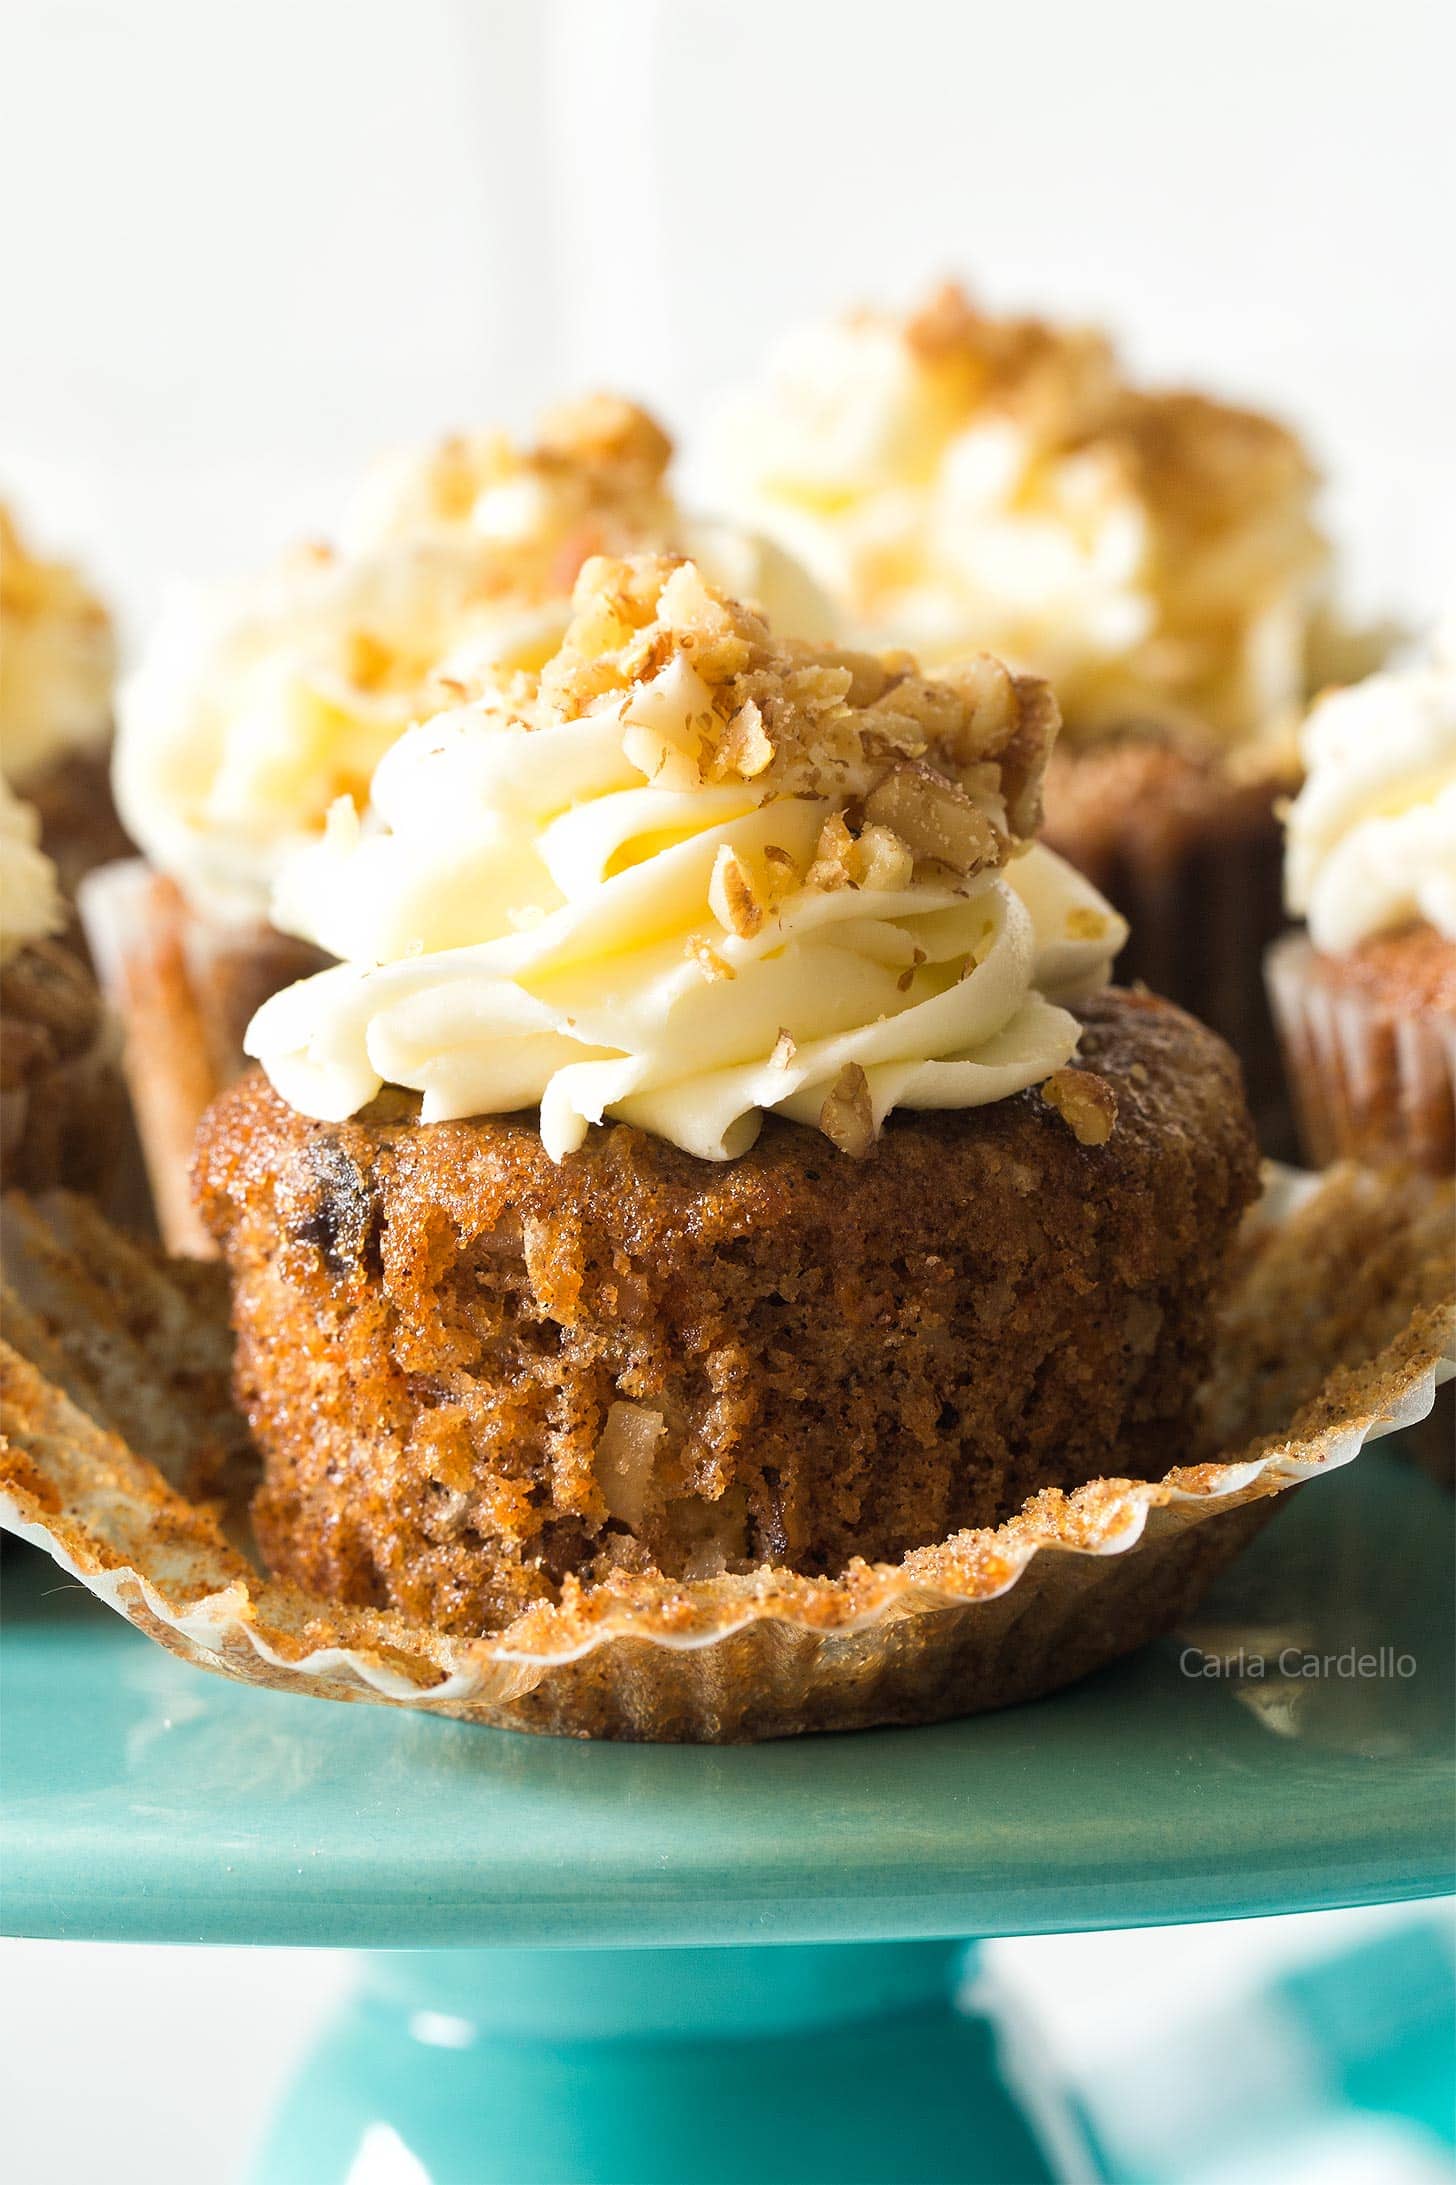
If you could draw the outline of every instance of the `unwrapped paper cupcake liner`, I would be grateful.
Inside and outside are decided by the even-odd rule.
[[[1432,1010],[1395,1018],[1361,989],[1334,986],[1317,976],[1317,951],[1303,934],[1290,934],[1268,952],[1265,969],[1306,1157],[1319,1166],[1343,1158],[1372,1163],[1409,1162],[1440,1176],[1456,1169],[1456,1023]]]
[[[326,961],[315,949],[264,926],[211,919],[190,905],[176,885],[140,859],[107,864],[87,877],[80,891],[79,908],[99,980],[124,1031],[124,1065],[160,1233],[171,1251],[205,1259],[216,1250],[193,1209],[188,1173],[198,1124],[207,1106],[246,1066],[242,1042],[251,1015],[272,993],[317,969]]]
[[[382,1702],[530,1732],[656,1741],[729,1742],[943,1719],[1037,1697],[1096,1669],[1177,1623],[1293,1488],[1352,1461],[1366,1442],[1421,1419],[1456,1362],[1456,1291],[1449,1194],[1347,1169],[1299,1192],[1277,1180],[1245,1234],[1205,1397],[1207,1445],[1154,1481],[1105,1477],[1070,1493],[1044,1491],[1008,1522],[823,1579],[771,1568],[688,1583],[634,1576],[583,1589],[572,1581],[492,1638],[460,1639],[392,1613],[338,1605],[265,1575],[251,1549],[245,1510],[257,1468],[227,1394],[231,1349],[222,1269],[165,1259],[119,1236],[84,1201],[13,1202],[8,1210],[6,1340],[0,1347],[0,1522],[45,1549],[74,1578],[173,1654],[246,1682],[336,1699]]]

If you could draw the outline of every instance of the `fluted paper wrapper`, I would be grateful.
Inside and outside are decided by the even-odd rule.
[[[172,882],[136,858],[108,864],[86,877],[77,902],[99,980],[123,1029],[125,1070],[160,1233],[172,1252],[208,1259],[216,1250],[192,1206],[189,1172],[197,1126],[206,1107],[246,1066],[242,1043],[250,1018],[266,998],[327,962],[319,952],[264,925],[227,923],[199,912]]]
[[[1206,1449],[1187,1449],[1160,1481],[1101,1478],[1070,1494],[1044,1492],[998,1529],[962,1533],[889,1565],[856,1564],[832,1580],[768,1568],[692,1583],[632,1577],[584,1590],[571,1584],[491,1639],[461,1640],[389,1613],[342,1607],[265,1576],[250,1551],[245,1510],[255,1466],[227,1393],[231,1350],[222,1270],[153,1256],[118,1236],[81,1200],[11,1205],[7,1227],[7,1340],[0,1350],[0,1522],[40,1545],[85,1586],[172,1653],[243,1681],[330,1698],[414,1707],[485,1724],[583,1737],[719,1743],[941,1719],[1036,1697],[1099,1667],[1179,1621],[1292,1488],[1352,1461],[1366,1442],[1424,1416],[1456,1356],[1451,1197],[1346,1170],[1302,1191],[1276,1181],[1244,1237],[1206,1398]]]
[[[1318,1164],[1353,1158],[1372,1164],[1409,1161],[1435,1174],[1450,1174],[1456,1163],[1456,1024],[1432,1011],[1395,1017],[1359,988],[1333,987],[1315,974],[1316,951],[1304,935],[1295,933],[1271,948],[1266,959],[1266,977],[1306,1156]]]
[[[1086,875],[1127,919],[1131,933],[1115,967],[1119,984],[1140,984],[1185,1008],[1228,1041],[1240,1058],[1249,1103],[1264,1152],[1285,1159],[1295,1149],[1281,1054],[1260,970],[1266,948],[1288,926],[1283,901],[1283,837],[1275,802],[1287,785],[1282,776],[1231,783],[1221,801],[1194,813],[1166,812],[1159,826],[1151,813],[1110,833],[1103,814],[1091,827],[1064,786],[1083,756],[1069,747],[1049,775],[1043,840]],[[1086,761],[1095,769],[1098,755],[1094,746]]]

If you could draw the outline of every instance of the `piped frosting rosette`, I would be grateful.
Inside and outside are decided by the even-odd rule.
[[[672,444],[650,417],[629,403],[601,395],[556,410],[542,420],[536,444],[522,448],[500,433],[467,434],[388,460],[364,486],[337,545],[303,545],[264,574],[229,585],[177,587],[142,662],[123,690],[114,782],[129,830],[156,870],[171,877],[208,916],[238,923],[264,918],[273,881],[293,854],[316,837],[339,797],[363,804],[377,762],[408,726],[437,709],[457,680],[538,670],[560,643],[576,574],[590,555],[670,547],[698,554],[726,583],[812,634],[827,634],[829,612],[811,582],[769,543],[687,514],[667,481]]]
[[[1051,678],[1075,736],[1151,720],[1229,748],[1271,733],[1302,703],[1322,625],[1330,553],[1315,520],[1316,473],[1296,437],[1271,418],[1190,392],[1138,386],[1106,338],[1090,329],[990,313],[949,285],[905,317],[871,309],[794,331],[768,359],[763,374],[724,406],[703,465],[716,501],[777,540],[822,583],[853,629],[910,645],[924,662],[939,665],[978,645]]]
[[[367,817],[338,806],[323,841],[291,864],[275,896],[274,921],[344,960],[272,998],[254,1019],[247,1042],[286,1099],[307,1114],[342,1120],[389,1083],[420,1092],[424,1121],[539,1107],[544,1145],[559,1160],[606,1116],[638,1125],[705,1159],[732,1158],[750,1146],[768,1109],[823,1128],[844,1151],[864,1153],[891,1107],[976,1107],[1044,1081],[1073,1056],[1078,1026],[1064,1005],[1104,983],[1126,928],[1094,890],[1051,852],[1031,846],[1041,766],[1057,717],[1046,687],[981,658],[938,684],[921,680],[903,655],[883,659],[776,641],[758,615],[711,589],[691,562],[590,563],[561,650],[536,677],[500,685],[406,734],[379,764]]]
[[[1440,635],[1427,657],[1325,694],[1308,715],[1302,738],[1307,777],[1288,814],[1286,882],[1289,909],[1305,917],[1315,946],[1333,953],[1420,920],[1456,943],[1456,629]]]

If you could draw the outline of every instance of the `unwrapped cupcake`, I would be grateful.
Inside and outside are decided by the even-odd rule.
[[[1125,928],[1088,882],[1035,839],[1056,708],[1045,685],[982,656],[929,681],[909,661],[785,640],[686,560],[646,557],[586,565],[561,645],[538,670],[482,672],[458,704],[400,738],[380,763],[365,816],[347,799],[279,882],[274,917],[343,960],[266,1003],[247,1036],[262,1065],[210,1109],[196,1156],[199,1204],[232,1272],[239,1392],[264,1463],[253,1523],[270,1567],[321,1596],[471,1638],[600,1586],[792,1573],[831,1578],[1009,1517],[1037,1490],[1160,1473],[1189,1445],[1232,1235],[1255,1190],[1257,1159],[1236,1065],[1223,1043],[1168,1003],[1106,987]]]
[[[1449,626],[1424,658],[1325,695],[1311,710],[1302,735],[1306,782],[1288,812],[1287,885],[1290,911],[1306,920],[1307,932],[1284,938],[1270,953],[1267,972],[1308,1157],[1317,1166],[1345,1155],[1370,1163],[1409,1161],[1439,1175],[1456,1169],[1456,626]]]
[[[84,873],[97,864],[125,853],[127,843],[114,808],[109,777],[116,650],[111,623],[104,606],[71,565],[32,553],[7,509],[0,504],[0,770],[13,790],[33,808],[46,854],[54,861],[68,899]]]
[[[1066,727],[1048,776],[1046,838],[1097,882],[1132,922],[1123,970],[1189,1006],[1233,1041],[1244,1062],[1256,1111],[1278,1104],[1278,1064],[1256,966],[1282,923],[1275,796],[1293,784],[1292,732],[1311,686],[1322,677],[1330,554],[1313,515],[1317,477],[1299,440],[1273,419],[1196,394],[1133,385],[1106,338],[1094,331],[986,314],[949,287],[906,319],[866,311],[795,335],[726,415],[709,463],[716,494],[803,560],[867,643],[906,643],[933,667],[983,646],[1053,682]]]

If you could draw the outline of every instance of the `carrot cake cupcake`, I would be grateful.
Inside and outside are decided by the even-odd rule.
[[[124,854],[128,845],[114,809],[109,778],[115,645],[107,611],[72,566],[31,553],[8,510],[0,504],[0,767],[13,790],[36,809],[44,848],[58,867],[63,890],[69,899],[83,873],[102,861]]]
[[[1256,1153],[1232,1055],[1174,1006],[1105,986],[1125,928],[1088,882],[1035,840],[1056,708],[1046,685],[979,656],[930,681],[910,661],[783,640],[686,560],[645,557],[587,564],[560,647],[537,669],[479,674],[463,701],[398,739],[378,766],[366,816],[348,799],[280,880],[274,916],[342,961],[268,1001],[247,1036],[262,1066],[212,1106],[196,1154],[198,1202],[232,1269],[240,1393],[265,1462],[255,1527],[272,1568],[342,1602],[393,1606],[451,1633],[484,1633],[575,1585],[626,1573],[835,1572],[1007,1516],[1037,1489],[1115,1473],[1157,1477],[1185,1451],[1230,1235],[1255,1189]]]
[[[1321,664],[1330,555],[1313,514],[1317,477],[1300,442],[1275,420],[1195,393],[1134,386],[1106,337],[1094,331],[984,313],[950,286],[905,320],[867,311],[793,336],[758,386],[728,410],[711,465],[720,499],[778,539],[812,571],[868,643],[905,643],[934,667],[980,645],[1053,682],[1066,726],[1048,775],[1046,838],[1096,881],[1132,922],[1123,972],[1184,1003],[1232,1039],[1244,1060],[1257,1110],[1276,1095],[1278,1065],[1256,966],[1282,922],[1275,796],[1293,785],[1293,728]]]
[[[95,1192],[111,1177],[121,1145],[124,1107],[113,1036],[88,965],[61,937],[68,922],[55,865],[40,847],[39,813],[16,799],[0,777],[0,1173],[6,1186],[37,1190],[60,1184]]]
[[[1456,1170],[1456,632],[1453,626],[1425,659],[1325,695],[1310,712],[1302,738],[1307,780],[1288,812],[1287,881],[1289,908],[1308,928],[1277,943],[1268,959],[1269,982],[1308,1158],[1317,1166],[1344,1155],[1370,1162],[1407,1160],[1441,1175]]]

